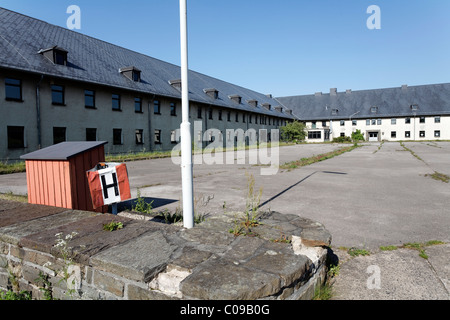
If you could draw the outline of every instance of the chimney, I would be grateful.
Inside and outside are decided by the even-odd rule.
[[[337,95],[337,88],[331,88],[330,91],[330,95]]]
[[[347,89],[346,92],[346,94],[351,94],[352,92],[352,90],[351,89]]]
[[[267,97],[272,99],[273,98],[272,94],[268,94],[266,95]]]
[[[317,97],[322,96],[322,92],[316,92],[315,95]]]
[[[405,85],[402,85],[402,90],[407,90],[408,89],[408,85],[407,84],[403,84]]]

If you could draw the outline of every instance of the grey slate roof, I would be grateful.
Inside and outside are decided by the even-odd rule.
[[[394,88],[345,92],[330,93],[299,96],[283,97],[275,98],[282,104],[292,110],[294,115],[304,121],[313,120],[321,121],[328,120],[346,120],[350,118],[355,119],[380,118],[387,117],[413,117],[415,112],[416,116],[435,115],[450,115],[450,83],[439,84],[416,86],[405,86]],[[418,107],[416,111],[411,110],[411,105],[417,105]],[[377,107],[377,113],[372,113],[371,107]],[[338,110],[337,114],[333,114],[333,110]]]
[[[64,142],[21,156],[21,160],[60,160],[62,161],[67,160],[82,153],[99,147],[108,143],[104,141],[99,141],[97,142]]]
[[[0,67],[8,68],[74,80],[98,84],[145,93],[181,99],[181,93],[169,84],[170,80],[180,79],[181,75],[180,67],[97,39],[20,14],[0,7]],[[189,77],[189,88],[191,101],[286,118],[293,116],[285,112],[281,113],[273,108],[280,104],[274,99],[263,94],[211,77],[190,70]],[[37,51],[54,47],[55,45],[68,51],[68,66],[55,65]],[[142,81],[138,83],[126,78],[118,69],[133,66],[142,71],[141,76]],[[204,92],[205,88],[216,88],[219,92],[219,99],[213,99]],[[243,102],[239,105],[228,98],[232,95],[240,95]],[[256,99],[259,103],[257,108],[251,107],[246,101]],[[261,106],[264,102],[271,105],[274,110],[270,111]]]

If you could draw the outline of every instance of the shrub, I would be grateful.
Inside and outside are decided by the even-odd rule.
[[[362,135],[361,130],[355,130],[357,131],[353,132],[351,137],[353,141],[363,141],[365,140],[363,134]]]
[[[284,126],[280,128],[281,134],[281,139],[284,141],[289,141],[287,142],[296,141],[301,141],[305,140],[306,135],[305,124],[301,122],[297,121],[293,121],[295,122],[288,123]]]
[[[333,142],[336,143],[341,143],[352,142],[352,139],[349,137],[345,136],[343,137],[338,137],[333,139]]]

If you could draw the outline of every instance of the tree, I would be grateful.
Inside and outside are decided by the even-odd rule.
[[[362,135],[361,130],[357,130],[351,134],[353,135],[351,136],[353,141],[357,142],[358,141],[363,141],[365,140],[363,134]]]
[[[285,127],[281,127],[281,137],[283,141],[294,142],[302,141],[305,140],[306,135],[305,124],[301,122],[297,121],[293,121],[295,122],[287,123]]]

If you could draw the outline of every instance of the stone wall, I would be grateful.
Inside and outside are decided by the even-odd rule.
[[[235,222],[234,214],[212,217],[194,229],[186,229],[153,221],[138,220],[123,216],[114,216],[37,206],[0,202],[0,246],[0,290],[32,291],[33,299],[44,299],[43,282],[37,279],[45,277],[54,298],[61,299],[108,300],[112,299],[127,300],[193,299],[210,300],[311,299],[317,286],[325,282],[327,250],[332,238],[322,225],[295,215],[284,215],[273,212],[260,218],[260,226],[252,229],[250,233],[236,236],[228,232]],[[113,232],[103,231],[102,226],[112,220],[122,222],[124,228]],[[65,246],[55,247],[58,233],[63,238],[75,231],[74,239],[68,239]],[[68,251],[71,259],[65,261],[61,255]],[[65,277],[63,270],[69,271]],[[35,214],[23,214],[31,211]],[[16,220],[10,219],[15,214]]]

